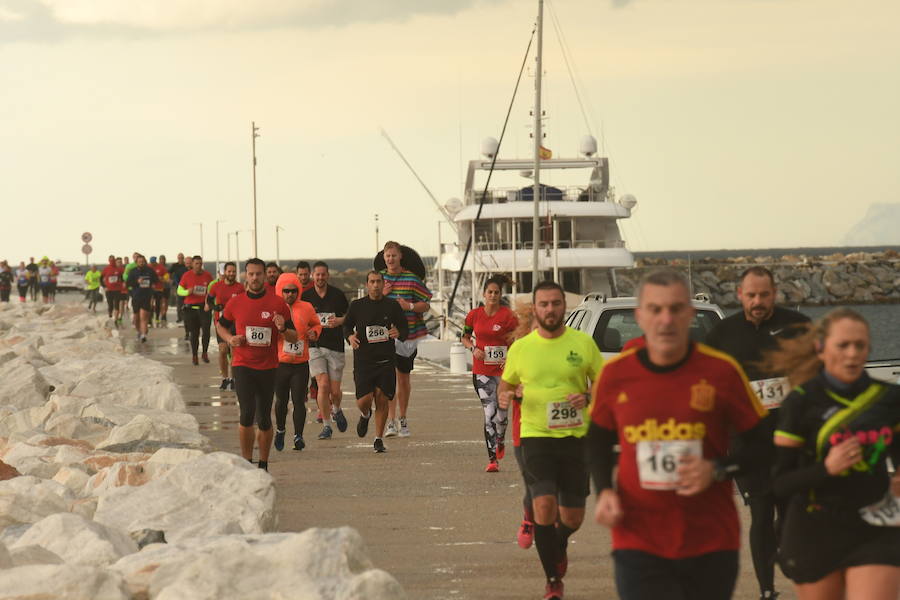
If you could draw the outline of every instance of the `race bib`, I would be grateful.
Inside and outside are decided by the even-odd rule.
[[[40,277],[40,281],[43,282],[48,282],[50,278],[49,279],[49,275],[41,275]]]
[[[151,280],[147,277],[143,277],[139,279],[139,287],[144,288],[149,288],[151,284]]]
[[[208,288],[204,285],[195,285],[193,288],[193,294],[196,295],[205,295]]]
[[[272,331],[270,327],[246,326],[245,333],[248,345],[259,347],[270,347]]]
[[[380,343],[389,341],[388,328],[380,325],[371,325],[366,327],[366,338],[369,343]]]
[[[790,385],[786,377],[779,377],[749,382],[753,390],[764,407],[769,410],[779,408],[782,402],[790,391]]]
[[[484,364],[500,364],[505,362],[507,353],[507,346],[486,346],[484,350],[485,355]]]
[[[871,525],[886,527],[900,527],[900,499],[888,492],[886,496],[880,501],[872,505],[863,508],[859,510],[861,518]]]
[[[643,489],[654,490],[676,490],[679,477],[676,471],[682,457],[693,456],[702,457],[702,440],[673,440],[671,441],[638,441],[636,451],[640,484]]]
[[[547,405],[547,425],[550,430],[576,428],[583,425],[582,413],[580,409],[576,408],[568,401],[562,402],[552,402]]]
[[[302,356],[304,352],[305,345],[303,340],[299,340],[296,342],[289,342],[285,341],[283,348],[285,353],[293,355]]]
[[[110,275],[109,277],[108,275],[108,283],[114,283],[118,282],[118,276],[114,275]]]
[[[329,313],[317,313],[320,323],[323,327],[327,325],[327,322],[330,317],[334,317],[336,313],[327,312]]]

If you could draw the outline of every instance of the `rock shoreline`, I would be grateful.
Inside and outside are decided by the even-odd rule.
[[[281,597],[286,589],[297,598],[357,600],[406,598],[395,578],[371,565],[361,536],[352,528],[312,529],[299,533],[277,533],[273,477],[234,454],[212,451],[195,418],[187,412],[171,368],[140,356],[126,353],[106,319],[87,314],[81,306],[7,305],[0,307],[0,598],[73,598],[136,599]]]
[[[778,288],[777,303],[781,305],[834,305],[900,303],[900,254],[892,249],[881,252],[860,252],[822,256],[800,255],[718,258],[702,258],[690,261],[683,259],[642,258],[637,260],[634,269],[616,269],[616,279],[619,295],[633,295],[638,281],[648,271],[665,266],[676,268],[690,274],[694,292],[707,294],[712,302],[724,307],[740,306],[736,296],[737,278],[749,266],[764,266],[773,272]]]

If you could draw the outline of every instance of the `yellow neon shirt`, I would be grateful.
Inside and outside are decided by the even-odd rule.
[[[523,384],[523,398],[521,406],[521,437],[584,437],[588,430],[590,419],[590,410],[586,407],[580,410],[578,417],[583,423],[578,426],[571,426],[555,420],[559,415],[557,403],[565,403],[567,394],[590,392],[590,382],[596,379],[603,363],[602,355],[591,337],[582,332],[566,327],[566,331],[560,337],[549,339],[541,337],[536,330],[512,344],[509,351],[502,378],[506,382],[513,385]]]

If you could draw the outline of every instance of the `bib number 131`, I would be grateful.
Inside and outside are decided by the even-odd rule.
[[[652,490],[675,490],[678,486],[679,476],[676,470],[682,458],[689,456],[702,457],[702,444],[700,440],[677,440],[673,441],[642,441],[638,442],[636,449],[640,483],[642,488]]]

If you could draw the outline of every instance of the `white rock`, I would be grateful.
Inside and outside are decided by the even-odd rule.
[[[201,450],[182,448],[162,448],[154,453],[147,462],[152,464],[169,465],[177,465],[200,458],[204,454]]]
[[[87,472],[87,468],[83,465],[72,465],[60,468],[54,476],[52,480],[63,485],[71,491],[77,496],[83,496],[87,483],[91,477]]]
[[[365,550],[362,539],[353,528],[344,527],[337,529],[313,529],[298,533],[282,533],[259,535],[238,535],[196,538],[173,544],[158,544],[145,547],[141,552],[126,556],[110,568],[122,574],[135,595],[145,594],[157,600],[188,598],[200,600],[220,598],[279,598],[289,589],[289,596],[313,600],[403,600],[406,595],[397,581],[387,573],[373,568]]]
[[[222,452],[215,452],[176,466],[161,477],[139,487],[120,487],[100,495],[95,520],[124,531],[154,529],[164,531],[168,542],[175,542],[191,537],[235,533],[262,533],[274,529],[276,522],[274,507],[275,490],[271,476],[236,455]]]
[[[50,390],[47,383],[35,367],[22,357],[18,357],[0,366],[0,396],[5,404],[20,408],[26,408],[44,405]]]
[[[0,542],[0,569],[7,569],[13,567],[14,565],[12,557],[10,553],[2,542]]]
[[[62,564],[64,560],[58,555],[40,546],[34,545],[26,545],[12,549],[10,553],[14,566]]]
[[[103,425],[95,419],[79,417],[71,414],[52,414],[43,425],[44,431],[51,435],[68,438],[73,438],[86,441],[95,446],[107,438],[112,428]]]
[[[24,475],[0,482],[0,530],[16,524],[29,524],[34,523],[49,515],[68,511],[74,498],[71,492],[65,487],[54,481],[44,480],[31,476]]]
[[[209,439],[198,432],[158,421],[145,414],[138,414],[127,424],[115,427],[104,442],[100,443],[96,448],[117,451],[154,451],[163,446],[172,446],[205,449],[210,447]]]
[[[68,564],[99,566],[109,565],[124,556],[138,551],[137,545],[127,534],[72,513],[58,513],[47,517],[33,524],[12,547],[13,549],[31,545],[40,546],[58,555]]]
[[[127,593],[121,575],[103,569],[78,565],[32,565],[17,567],[4,571],[0,581],[0,598],[32,599],[113,600],[128,600],[131,596]]]

